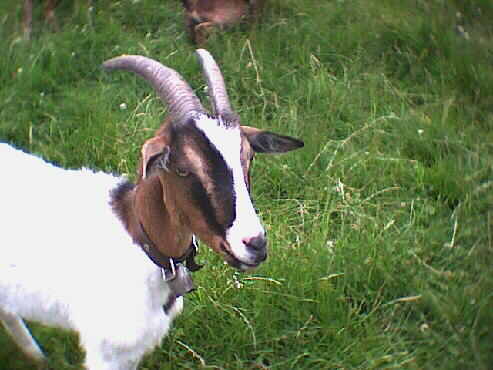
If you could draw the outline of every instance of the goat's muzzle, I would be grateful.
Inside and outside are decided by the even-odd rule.
[[[220,246],[224,259],[229,265],[242,271],[247,271],[255,269],[260,264],[267,259],[267,240],[263,234],[255,237],[245,238],[242,240],[244,249],[246,253],[240,256],[234,253],[230,245],[223,241]]]
[[[257,265],[266,260],[267,256],[267,241],[264,235],[259,235],[259,236],[248,238],[244,238],[243,241],[249,252],[254,255],[254,261],[256,265]]]

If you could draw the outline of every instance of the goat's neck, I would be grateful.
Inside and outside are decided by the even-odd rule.
[[[162,186],[159,178],[156,176],[141,180],[132,192],[129,200],[131,209],[130,218],[127,223],[129,231],[134,239],[141,245],[147,243],[147,238],[149,238],[158,250],[164,255],[177,258],[183,256],[187,251],[192,239],[192,233],[190,229],[185,226],[177,212],[170,212],[169,207],[166,207]]]

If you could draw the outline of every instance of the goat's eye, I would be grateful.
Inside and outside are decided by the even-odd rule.
[[[189,175],[189,171],[188,171],[184,169],[178,168],[177,167],[175,171],[177,175],[181,177],[185,177]]]

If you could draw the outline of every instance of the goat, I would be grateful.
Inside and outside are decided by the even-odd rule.
[[[44,18],[47,23],[52,30],[57,31],[59,30],[59,26],[55,14],[55,10],[61,0],[34,0],[43,3],[43,12]],[[22,27],[23,31],[24,39],[29,40],[31,39],[32,29],[33,7],[33,0],[24,0],[23,7]],[[92,0],[87,0],[89,7],[92,3]]]
[[[185,16],[186,24],[193,42],[199,45],[204,44],[206,40],[211,28],[216,27],[222,29],[228,26],[240,23],[244,21],[258,18],[259,13],[263,6],[264,0],[181,0],[185,9]]]
[[[22,27],[23,29],[24,38],[28,40],[31,38],[32,30],[32,18],[33,4],[33,0],[24,0],[23,9]],[[48,22],[53,29],[58,29],[58,25],[56,19],[54,10],[56,6],[56,0],[44,0],[44,7],[43,11],[45,20]]]
[[[266,235],[250,199],[250,166],[254,153],[282,153],[302,147],[303,141],[240,124],[240,118],[231,108],[221,72],[211,55],[206,50],[196,50],[206,79],[214,114],[207,113],[190,87],[176,71],[146,57],[127,54],[102,63],[106,70],[120,69],[135,72],[149,82],[169,109],[169,117],[153,136],[143,144],[136,183],[114,175],[88,170],[65,170],[5,144],[0,144],[0,159],[9,164],[8,175],[2,182],[0,196],[0,222],[2,226],[0,256],[0,320],[22,350],[34,360],[43,360],[45,356],[25,326],[23,319],[75,330],[85,351],[84,365],[91,370],[120,369],[136,369],[141,357],[158,345],[167,332],[174,317],[182,311],[184,294],[194,288],[189,272],[200,267],[193,262],[195,235],[221,256],[230,265],[242,271],[254,269],[267,258]]]

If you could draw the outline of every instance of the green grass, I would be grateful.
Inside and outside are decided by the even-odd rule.
[[[493,365],[493,43],[493,6],[489,0],[408,0],[398,1],[326,0],[270,0],[262,22],[253,28],[243,27],[213,37],[207,45],[222,67],[233,104],[244,123],[304,139],[305,149],[282,156],[258,158],[254,167],[254,198],[269,232],[270,260],[253,274],[238,274],[203,246],[200,257],[208,265],[193,277],[200,289],[186,298],[185,310],[161,346],[143,360],[142,369],[220,368],[225,369],[491,369]],[[123,53],[148,55],[178,70],[203,97],[204,82],[185,30],[179,1],[138,0],[97,1],[92,12],[80,0],[75,7],[66,2],[58,11],[62,32],[50,33],[36,17],[33,40],[28,44],[19,38],[21,7],[15,2],[0,2],[0,138],[70,168],[84,166],[134,176],[141,144],[158,126],[166,111],[146,83],[127,72],[104,73],[99,66],[104,60]],[[32,324],[32,330],[47,353],[53,369],[79,369],[83,358],[74,335]],[[0,335],[0,369],[28,369],[32,367],[2,331]],[[455,30],[460,24],[468,35]],[[11,164],[4,163],[5,177]]]

